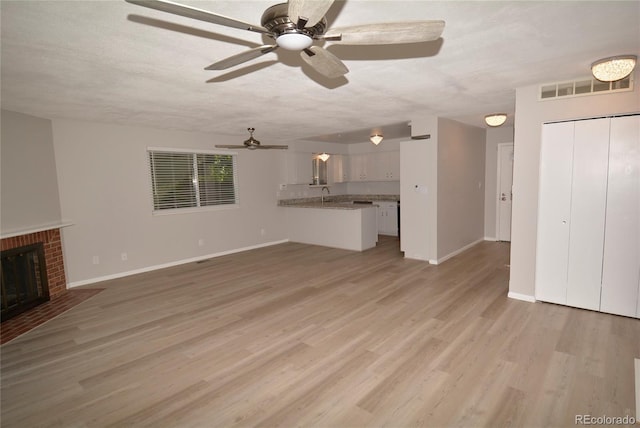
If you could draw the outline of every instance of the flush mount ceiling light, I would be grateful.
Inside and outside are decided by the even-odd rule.
[[[592,74],[597,80],[608,82],[620,80],[628,76],[633,70],[636,64],[637,58],[635,55],[623,55],[621,56],[616,56],[598,60],[591,65]]]
[[[377,145],[382,141],[384,137],[382,135],[378,134],[375,134],[370,136],[370,140],[373,144]]]
[[[500,126],[505,123],[507,116],[505,113],[495,113],[497,114],[492,114],[485,116],[485,121],[489,126],[496,127]]]
[[[318,158],[324,162],[326,162],[330,157],[330,155],[326,153],[321,153],[323,154],[318,155]]]

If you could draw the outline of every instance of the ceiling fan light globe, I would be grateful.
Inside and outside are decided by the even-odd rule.
[[[281,48],[288,50],[299,51],[310,47],[313,43],[313,39],[310,37],[304,34],[292,32],[293,33],[285,33],[277,37],[276,42]]]

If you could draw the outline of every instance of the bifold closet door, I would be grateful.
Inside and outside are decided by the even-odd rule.
[[[536,299],[547,302],[562,304],[566,304],[567,294],[567,281],[571,203],[571,190],[573,155],[574,122],[563,122],[543,125],[542,133],[538,214],[538,225],[536,259],[535,294]]]
[[[640,317],[639,299],[640,261],[640,115],[611,118],[608,183],[601,298],[600,311],[634,317]]]
[[[567,305],[594,310],[600,310],[600,302],[605,226],[605,212],[606,208],[610,118],[585,120],[575,122],[571,195],[571,206],[567,284]]]

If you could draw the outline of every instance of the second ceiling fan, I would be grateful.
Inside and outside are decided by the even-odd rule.
[[[349,70],[340,59],[322,47],[313,44],[315,40],[324,40],[347,45],[385,45],[424,42],[438,39],[444,30],[445,22],[441,20],[430,20],[366,24],[341,28],[329,29],[325,15],[335,0],[290,0],[286,3],[277,4],[266,9],[262,16],[261,25],[255,25],[204,10],[164,0],[125,0],[130,3],[198,20],[263,34],[274,39],[274,43],[256,47],[219,61],[207,67],[206,70],[224,70],[256,58],[280,48],[299,51],[302,59],[318,72],[328,78],[337,78],[346,74]]]

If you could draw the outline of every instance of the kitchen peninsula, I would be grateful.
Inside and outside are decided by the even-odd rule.
[[[290,241],[356,251],[362,251],[375,247],[378,239],[377,208],[374,201],[382,201],[399,200],[398,195],[337,195],[325,198],[323,203],[320,198],[310,198],[279,200],[278,204],[284,210],[287,220],[288,233]]]

